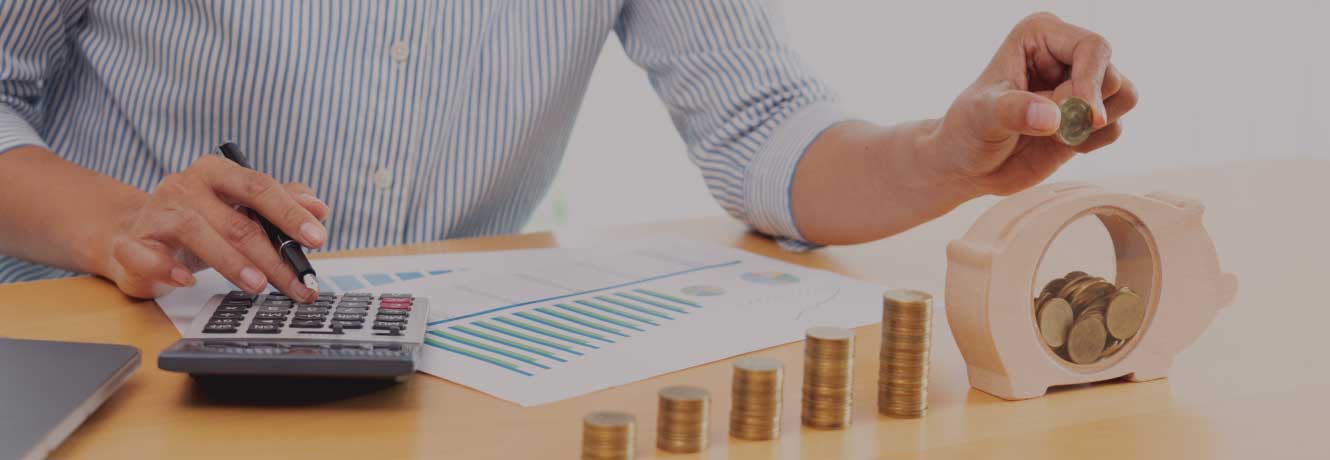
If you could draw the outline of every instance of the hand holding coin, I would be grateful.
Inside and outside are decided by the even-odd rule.
[[[1087,152],[1112,144],[1123,132],[1118,119],[1136,105],[1138,96],[1134,85],[1111,64],[1111,49],[1103,37],[1044,12],[1028,16],[1012,30],[980,77],[954,101],[936,132],[941,148],[938,157],[983,193],[1010,194],[1038,184],[1077,152]]]

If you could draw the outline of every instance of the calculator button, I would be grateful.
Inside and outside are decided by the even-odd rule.
[[[293,328],[323,328],[323,320],[301,320],[297,319],[292,321],[289,326]]]
[[[379,307],[381,311],[389,310],[400,311],[408,311],[412,310],[410,305],[384,304]]]
[[[281,328],[279,325],[269,324],[251,324],[246,332],[250,333],[273,334],[280,333]]]
[[[364,307],[339,307],[334,311],[337,313],[360,314],[368,313],[369,309]]]
[[[248,308],[244,306],[236,306],[234,305],[230,306],[224,305],[217,308],[214,312],[239,313],[246,313],[248,310]]]
[[[405,293],[384,293],[380,295],[380,299],[391,299],[395,298],[408,299],[412,299],[414,295]]]
[[[285,319],[288,313],[284,312],[266,312],[262,311],[255,314],[255,319]]]
[[[261,301],[260,306],[272,306],[289,307],[293,305],[293,302],[289,300],[266,300],[262,302]]]
[[[338,306],[355,307],[367,307],[372,303],[367,300],[343,300],[337,304]]]
[[[390,330],[395,328],[399,330],[406,330],[406,322],[400,321],[384,321],[380,320],[375,322],[372,329],[379,330]]]
[[[358,300],[369,300],[373,298],[372,294],[366,293],[346,293],[341,297],[345,300],[355,299]]]
[[[361,314],[349,313],[338,313],[333,315],[333,319],[337,321],[363,321],[366,315],[362,313]]]
[[[210,318],[206,324],[208,326],[224,326],[237,327],[241,324],[242,320],[236,319],[222,319]]]
[[[331,307],[333,302],[321,300],[316,301],[316,302],[308,304],[302,303],[294,305],[297,307]]]
[[[331,309],[327,307],[298,307],[295,309],[296,313],[317,313],[321,314],[326,313]]]
[[[234,333],[238,331],[236,325],[228,324],[207,324],[203,329],[202,333]]]
[[[250,306],[254,303],[249,300],[223,300],[220,304],[220,306]]]
[[[363,329],[363,321],[339,321],[335,320],[331,322],[330,327],[336,328],[347,329]]]
[[[256,297],[239,290],[235,290],[228,293],[225,298],[229,300],[252,300]]]
[[[224,312],[215,312],[212,316],[212,318],[217,319],[241,319],[245,316],[244,313]]]
[[[251,321],[251,324],[268,324],[280,326],[285,323],[285,317],[281,318],[256,318]]]
[[[326,318],[326,314],[322,313],[304,313],[298,312],[293,316],[297,320],[316,320],[321,321]]]

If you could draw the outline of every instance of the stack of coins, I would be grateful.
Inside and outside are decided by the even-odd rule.
[[[1077,364],[1092,364],[1119,351],[1142,327],[1146,308],[1140,296],[1129,288],[1116,286],[1100,277],[1094,277],[1078,270],[1048,282],[1034,301],[1036,322],[1042,339],[1047,346],[1062,358]]]
[[[927,406],[927,387],[930,352],[932,297],[927,293],[911,290],[892,290],[883,294],[882,338],[880,356],[878,407],[880,414],[903,418],[915,418],[923,416]]]
[[[780,418],[782,410],[783,366],[781,362],[771,359],[751,357],[735,360],[732,381],[732,406],[730,416],[730,435],[736,438],[748,440],[768,440],[778,438],[780,431]]]
[[[590,413],[583,418],[582,460],[631,460],[634,455],[635,419],[632,415],[620,412],[603,411]]]
[[[678,453],[695,453],[705,449],[708,443],[708,427],[709,395],[705,389],[689,386],[669,386],[659,391],[659,399],[657,429],[657,447],[662,450]]]
[[[1060,124],[1056,134],[1057,138],[1066,145],[1075,146],[1084,142],[1093,131],[1092,122],[1092,111],[1090,105],[1080,98],[1070,97],[1060,105]]]
[[[802,391],[802,422],[804,426],[820,429],[839,429],[849,425],[851,418],[853,369],[853,332],[847,329],[834,327],[813,327],[806,332],[804,376]]]

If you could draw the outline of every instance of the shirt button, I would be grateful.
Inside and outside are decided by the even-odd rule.
[[[392,176],[390,171],[386,168],[382,168],[373,173],[373,181],[376,187],[381,190],[386,190],[392,185]]]
[[[409,49],[408,44],[404,41],[398,41],[393,43],[390,49],[390,54],[393,60],[399,63],[405,62],[409,55]]]

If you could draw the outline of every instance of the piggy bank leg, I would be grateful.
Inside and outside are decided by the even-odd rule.
[[[1047,385],[993,372],[985,369],[969,366],[968,373],[971,385],[975,388],[1003,399],[1010,400],[1018,400],[1029,399],[1043,396],[1047,391]]]

